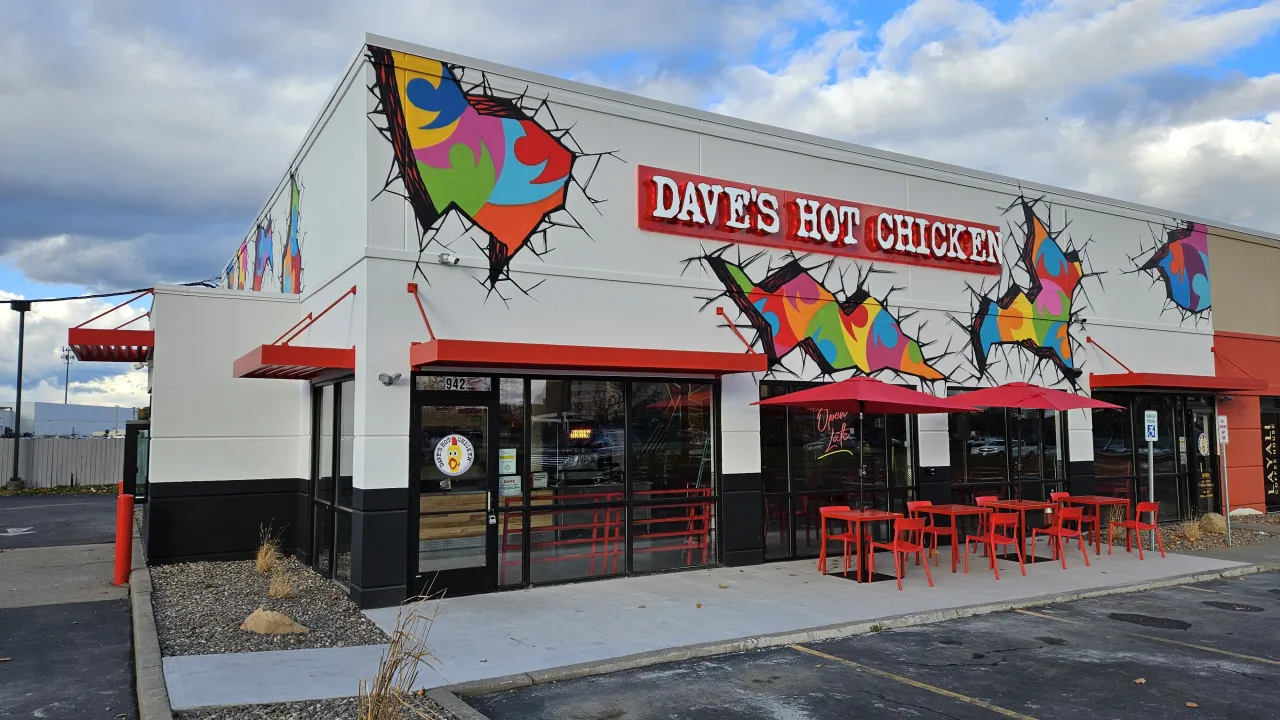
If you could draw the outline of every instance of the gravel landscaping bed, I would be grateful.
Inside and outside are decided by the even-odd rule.
[[[151,570],[153,589],[152,601],[162,653],[167,656],[353,646],[386,643],[388,637],[352,603],[341,588],[290,557],[279,561],[294,590],[292,597],[278,599],[268,597],[269,575],[258,574],[253,561],[200,562],[153,566]],[[240,625],[257,607],[280,612],[310,629],[306,634],[262,635],[238,629]],[[258,717],[252,715],[226,717]]]
[[[357,698],[344,698],[331,700],[294,702],[268,705],[256,705],[178,712],[174,714],[175,720],[298,720],[356,718]],[[421,718],[425,720],[453,720],[457,717],[426,697],[415,697],[416,708],[404,712],[405,719]]]
[[[1225,534],[1202,534],[1197,540],[1192,541],[1187,538],[1183,531],[1182,523],[1170,523],[1159,526],[1166,551],[1176,552],[1218,549],[1227,547]],[[1233,527],[1232,538],[1232,546],[1253,545],[1273,535],[1265,533]],[[1123,546],[1123,533],[1118,537],[1119,541]]]

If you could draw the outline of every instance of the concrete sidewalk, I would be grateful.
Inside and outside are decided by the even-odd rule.
[[[754,637],[749,646],[762,646],[782,637],[837,637],[857,631],[856,625],[910,615],[936,619],[1005,608],[1011,603],[1032,604],[1071,599],[1092,593],[1141,589],[1173,579],[1249,568],[1247,563],[1185,555],[1149,556],[1145,563],[1119,549],[1111,557],[1090,555],[1093,566],[1086,569],[1078,553],[1068,553],[1068,571],[1055,564],[1029,565],[1027,578],[1019,575],[1016,563],[1002,562],[1000,582],[981,564],[953,576],[946,561],[934,572],[934,588],[927,587],[923,572],[913,565],[901,593],[892,581],[862,586],[840,577],[817,575],[813,560],[625,578],[443,600],[431,638],[436,666],[420,675],[419,686],[430,687],[504,678],[516,684],[531,682],[527,674],[583,663],[598,663],[653,652],[679,657],[681,647],[702,654]],[[174,709],[351,696],[357,693],[359,678],[372,678],[382,646],[164,658],[165,675]],[[384,630],[394,626],[397,608],[367,612]]]

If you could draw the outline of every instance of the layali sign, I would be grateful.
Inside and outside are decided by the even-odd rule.
[[[821,253],[867,260],[918,264],[998,276],[1002,263],[1002,234],[997,226],[764,187],[644,166],[639,166],[639,227],[645,230],[726,242],[745,243],[803,252]]]

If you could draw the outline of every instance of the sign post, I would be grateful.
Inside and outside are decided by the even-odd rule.
[[[1222,473],[1222,484],[1223,512],[1225,520],[1227,545],[1232,545],[1232,534],[1229,498],[1227,462],[1225,452],[1229,440],[1227,415],[1217,415],[1217,421],[1219,450]]]
[[[1148,473],[1148,502],[1154,502],[1154,456],[1153,446],[1158,437],[1158,415],[1156,410],[1148,410],[1144,412],[1145,438],[1147,445]],[[1150,550],[1154,552],[1156,548],[1155,543],[1155,533],[1152,532],[1149,539],[1151,546]],[[1157,522],[1153,512],[1152,523]],[[1140,519],[1135,512],[1135,521]]]

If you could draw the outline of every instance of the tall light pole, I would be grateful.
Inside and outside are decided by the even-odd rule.
[[[19,313],[19,328],[18,333],[16,394],[14,412],[14,428],[12,474],[8,482],[8,489],[13,491],[22,489],[24,484],[20,476],[20,441],[22,433],[21,428],[23,365],[24,337],[25,333],[25,314],[31,310],[31,302],[27,300],[11,300],[10,305],[12,310]]]
[[[71,361],[74,357],[74,353],[70,347],[64,346],[61,350],[61,359],[64,361],[66,368],[64,379],[64,405],[68,404],[69,390],[69,366]]]

